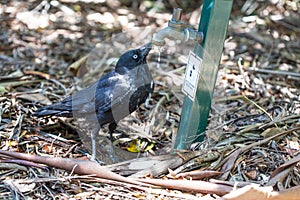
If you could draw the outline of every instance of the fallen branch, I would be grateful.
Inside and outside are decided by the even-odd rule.
[[[140,185],[140,183],[136,181],[129,178],[124,177],[112,172],[107,168],[96,163],[91,161],[85,160],[80,160],[65,158],[53,157],[49,157],[33,155],[22,153],[0,150],[0,154],[1,154],[12,157],[29,161],[42,164],[53,167],[69,171],[81,175],[94,175],[97,177],[105,179],[112,180],[129,183],[136,184]]]
[[[171,189],[175,189],[189,192],[204,193],[211,194],[224,195],[228,193],[233,190],[233,187],[225,185],[212,183],[204,181],[198,181],[200,180],[195,181],[185,180],[173,180],[153,179],[135,179],[143,183],[145,183]]]

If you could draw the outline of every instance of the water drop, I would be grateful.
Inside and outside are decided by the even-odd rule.
[[[162,47],[158,47],[158,53],[157,66],[158,70],[160,68],[161,56],[161,52],[165,51],[164,50],[164,48]]]

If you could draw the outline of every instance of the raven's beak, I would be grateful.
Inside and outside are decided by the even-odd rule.
[[[152,48],[152,43],[150,42],[146,44],[139,48],[139,49],[141,52],[142,57],[145,58],[148,54]]]

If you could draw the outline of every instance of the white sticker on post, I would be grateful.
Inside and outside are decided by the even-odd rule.
[[[194,101],[196,94],[200,72],[202,61],[203,60],[194,53],[195,52],[190,51],[188,60],[185,73],[185,78],[183,84],[182,90],[184,94],[188,96],[192,101]]]

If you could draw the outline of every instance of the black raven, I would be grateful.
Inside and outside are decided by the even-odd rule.
[[[154,83],[146,61],[146,57],[151,49],[151,43],[149,43],[137,49],[129,50],[120,57],[114,69],[100,78],[97,82],[86,88],[77,92],[63,100],[56,103],[39,108],[34,114],[34,115],[39,117],[56,115],[54,116],[72,117],[84,120],[83,126],[91,126],[89,124],[93,124],[91,133],[93,155],[95,159],[96,149],[95,135],[104,124],[109,124],[110,137],[112,138],[112,133],[116,128],[118,122],[125,117],[134,111],[143,103],[144,103],[154,90]]]

